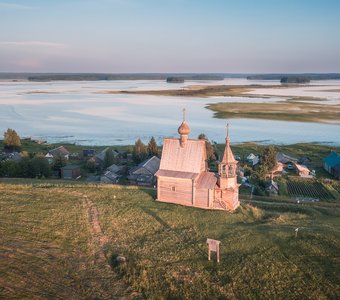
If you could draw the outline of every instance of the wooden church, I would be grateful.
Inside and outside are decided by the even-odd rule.
[[[218,173],[209,172],[207,161],[206,144],[206,140],[188,139],[190,129],[185,119],[185,114],[183,114],[183,121],[178,130],[180,138],[165,138],[163,144],[163,150],[160,164],[160,168],[155,175],[157,178],[157,200],[160,201],[185,205],[208,209],[234,210],[240,205],[238,197],[239,191],[239,184],[237,184],[236,166],[237,162],[234,158],[230,145],[229,135],[227,130],[226,144],[223,156],[218,166]]]

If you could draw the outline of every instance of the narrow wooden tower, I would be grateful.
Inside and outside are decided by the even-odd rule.
[[[238,197],[239,189],[239,184],[237,184],[237,177],[236,173],[237,163],[230,147],[229,128],[229,123],[227,126],[226,144],[223,155],[222,159],[218,166],[218,187],[215,194],[215,199],[220,202],[224,205],[225,204],[227,209],[232,210],[236,209],[240,205]]]

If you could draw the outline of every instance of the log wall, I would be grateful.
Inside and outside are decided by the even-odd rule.
[[[171,178],[163,177],[158,177],[158,200],[161,201],[192,206],[192,180],[190,179]]]

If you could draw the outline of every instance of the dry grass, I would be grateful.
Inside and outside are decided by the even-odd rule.
[[[336,203],[329,207],[273,203],[257,203],[243,205],[234,213],[203,210],[155,202],[152,191],[133,188],[100,188],[84,186],[64,187],[38,187],[2,184],[0,188],[0,254],[0,298],[16,298],[43,299],[47,298],[82,299],[109,299],[122,295],[118,283],[128,283],[131,287],[128,291],[136,291],[148,299],[190,299],[194,298],[207,299],[227,298],[238,299],[303,299],[340,298],[339,278],[339,262],[340,242],[339,209]],[[107,238],[105,253],[107,260],[119,254],[127,257],[127,263],[113,268],[121,277],[101,265],[93,262],[93,240],[87,214],[83,204],[83,194],[97,207],[102,231]],[[207,260],[206,237],[221,240],[221,264]],[[293,230],[297,227],[303,228],[296,239]],[[128,292],[129,297],[138,296],[138,293]]]
[[[207,105],[207,107],[215,112],[215,118],[247,118],[258,119],[281,120],[291,121],[310,122],[322,122],[326,123],[330,122],[340,124],[340,105],[325,105],[300,102],[278,102],[274,103],[220,103]]]
[[[256,97],[260,96],[255,96],[244,93],[250,92],[256,88],[268,88],[266,87],[275,88],[286,88],[280,85],[275,86],[249,85],[218,85],[214,86],[194,85],[195,86],[190,86],[184,89],[174,90],[160,90],[122,91],[109,91],[99,92],[97,93],[112,94],[139,94],[148,95],[171,96],[196,97],[224,96],[237,96]]]

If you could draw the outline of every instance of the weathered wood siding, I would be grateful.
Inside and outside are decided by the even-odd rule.
[[[192,180],[188,179],[169,178],[165,177],[158,177],[158,200],[161,201],[168,202],[185,205],[192,205]]]
[[[209,206],[209,190],[207,189],[196,189],[196,192],[195,197],[196,195],[195,202],[195,206],[199,207],[208,208]]]

